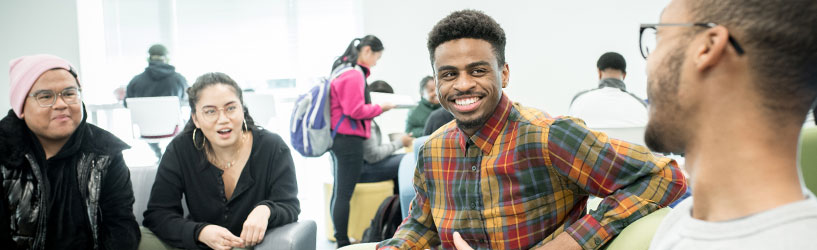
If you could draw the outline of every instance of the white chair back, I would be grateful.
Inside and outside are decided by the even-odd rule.
[[[250,115],[253,119],[257,125],[267,127],[273,117],[276,117],[276,109],[274,95],[269,93],[245,92],[243,94],[244,105],[248,108]]]
[[[135,137],[139,137],[143,139],[155,139],[166,138],[174,136],[181,130],[181,111],[179,98],[175,96],[164,96],[162,97],[150,97],[128,98],[127,103],[130,111],[132,124],[138,128],[138,136],[135,132]]]
[[[640,145],[645,145],[644,134],[645,136],[645,127],[623,127],[619,128],[589,128],[593,130],[606,133],[610,139],[611,138],[616,139]]]
[[[382,143],[390,143],[390,139],[388,135],[394,133],[405,133],[406,123],[407,118],[409,113],[411,109],[407,108],[395,108],[376,117],[374,119],[380,129],[382,137]]]

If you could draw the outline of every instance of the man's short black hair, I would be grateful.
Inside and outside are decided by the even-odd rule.
[[[619,70],[623,73],[626,73],[626,62],[623,56],[618,53],[614,52],[607,52],[600,57],[597,62],[597,68],[602,71],[608,69],[612,69]]]
[[[710,22],[725,26],[731,35],[744,49],[752,73],[756,80],[756,89],[765,97],[761,104],[775,113],[791,114],[800,117],[807,112],[817,95],[817,31],[817,1],[813,0],[689,0],[687,6],[694,22]]]
[[[372,92],[389,93],[393,94],[394,92],[393,88],[386,82],[382,80],[377,80],[369,84],[369,91]]]
[[[448,41],[464,38],[469,38],[485,40],[492,45],[499,67],[502,67],[505,63],[505,50],[506,39],[505,32],[494,19],[480,11],[474,10],[463,10],[453,12],[441,20],[434,26],[429,34],[427,44],[432,65],[434,62],[434,54],[436,49],[439,45]]]

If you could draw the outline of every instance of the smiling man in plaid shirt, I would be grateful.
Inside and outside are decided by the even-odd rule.
[[[440,246],[445,249],[453,249],[455,245],[483,249],[600,249],[630,223],[678,199],[686,188],[685,178],[673,161],[656,156],[645,147],[610,139],[605,134],[588,130],[581,120],[570,118],[552,118],[540,111],[513,103],[501,90],[507,86],[510,73],[504,58],[505,34],[501,27],[490,17],[479,11],[465,10],[453,13],[439,22],[429,34],[428,45],[441,105],[457,118],[432,134],[420,153],[414,179],[416,196],[411,205],[411,211],[392,239],[379,243],[378,249],[422,249]],[[596,211],[586,214],[586,201],[590,195],[604,198]]]

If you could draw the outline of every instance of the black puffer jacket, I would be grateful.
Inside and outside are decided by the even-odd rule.
[[[0,191],[3,195],[0,201],[0,244],[3,249],[59,249],[80,247],[90,249],[136,249],[140,239],[140,231],[132,211],[134,200],[129,173],[122,157],[121,151],[130,147],[109,132],[87,123],[84,118],[68,141],[56,155],[46,160],[39,142],[23,121],[11,111],[0,122],[0,166]],[[55,235],[46,232],[60,232]]]
[[[135,76],[128,85],[126,91],[126,98],[137,97],[175,96],[177,96],[181,99],[185,97],[185,92],[188,87],[186,79],[180,74],[176,72],[174,66],[158,61],[151,61],[143,73]],[[127,105],[127,99],[124,104]]]

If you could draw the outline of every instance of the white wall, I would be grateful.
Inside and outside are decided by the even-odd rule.
[[[168,47],[170,62],[192,84],[196,77],[207,72],[220,71],[228,74],[243,87],[261,89],[266,88],[267,80],[285,78],[310,79],[328,74],[331,64],[335,57],[341,54],[350,40],[357,34],[362,34],[362,17],[360,0],[251,0],[234,1],[213,0],[82,0],[79,4],[81,49],[87,78],[92,78],[100,84],[94,88],[93,99],[85,99],[90,103],[109,103],[114,102],[111,92],[116,87],[127,84],[134,75],[141,73],[146,65],[147,48],[154,43],[161,43]],[[345,20],[342,24],[337,20]]]
[[[174,35],[172,31],[175,27],[174,18],[172,10],[175,5],[176,0],[79,0],[78,4],[81,60],[84,67],[83,75],[87,83],[84,91],[86,104],[116,103],[113,90],[118,87],[127,85],[134,75],[141,73],[147,65],[148,49],[152,44],[161,43],[169,48],[171,61],[174,59]]]
[[[356,33],[361,33],[361,25],[355,18],[359,12],[356,0],[244,0],[237,2],[218,0],[178,0],[177,10],[179,46],[175,63],[178,68],[187,70],[188,81],[192,83],[195,77],[207,72],[218,71],[226,73],[236,80],[242,87],[266,88],[266,80],[286,78],[307,79],[311,77],[328,75],[334,58],[340,55]],[[337,20],[346,20],[341,24]]]
[[[476,0],[442,1],[421,0],[411,1],[352,0],[339,2],[324,0],[257,2],[264,11],[241,13],[210,10],[206,12],[238,18],[252,18],[267,15],[291,15],[293,3],[297,18],[269,19],[261,22],[266,29],[274,27],[275,35],[261,43],[241,39],[244,30],[237,26],[234,34],[214,31],[213,26],[198,29],[209,37],[193,34],[189,18],[205,24],[194,3],[186,0],[178,1],[179,37],[168,38],[162,24],[168,16],[157,11],[168,7],[158,1],[84,0],[94,2],[95,9],[115,10],[121,14],[114,18],[106,14],[104,21],[105,36],[119,36],[104,44],[106,54],[121,54],[115,61],[95,60],[96,64],[119,65],[113,69],[100,66],[88,68],[88,85],[109,87],[94,94],[105,100],[112,99],[110,92],[114,87],[123,84],[144,67],[147,45],[174,40],[182,44],[194,44],[209,40],[242,42],[253,46],[242,46],[241,50],[258,47],[257,55],[269,61],[255,66],[270,69],[261,74],[261,79],[318,75],[327,70],[332,58],[340,54],[352,37],[342,37],[339,33],[375,34],[383,40],[387,51],[373,72],[372,80],[383,79],[391,83],[397,91],[419,98],[417,87],[420,77],[432,73],[425,44],[427,35],[434,24],[452,11],[467,8],[480,9],[495,18],[505,30],[508,38],[506,57],[511,69],[511,83],[506,91],[513,100],[557,114],[565,113],[570,100],[576,92],[596,86],[595,63],[599,55],[607,51],[616,51],[624,55],[628,63],[628,89],[645,98],[644,62],[638,51],[638,23],[656,21],[667,0],[575,1],[515,1],[511,4],[501,1]],[[5,0],[0,3],[0,34],[4,34],[0,54],[0,109],[8,110],[8,61],[23,54],[50,53],[66,58],[80,68],[76,1],[46,0]],[[192,78],[204,70],[193,65],[204,63],[208,70],[230,70],[238,78],[251,73],[229,68],[243,63],[211,57],[230,50],[230,46],[212,46],[208,49],[197,49],[187,45],[173,50],[172,58],[181,72]],[[314,22],[315,16],[336,13],[357,14],[361,8],[363,14],[356,19],[337,14],[338,23]],[[93,77],[96,70],[105,68],[123,79]],[[276,67],[282,58],[293,58],[298,58],[295,67]],[[280,47],[283,41],[298,41],[295,46]],[[286,35],[279,32],[294,28],[298,31]],[[113,25],[129,32],[116,34]],[[254,75],[260,73],[258,67],[248,67]],[[289,68],[281,73],[272,69]],[[218,15],[210,15],[214,19],[220,19]],[[364,30],[356,32],[361,24]],[[211,0],[203,3],[218,3]]]
[[[0,110],[5,113],[10,107],[8,93],[10,88],[8,72],[9,66],[8,61],[21,56],[40,53],[45,53],[57,55],[69,61],[76,67],[81,69],[79,58],[79,47],[76,2],[65,0],[3,0],[0,4],[0,34],[2,34],[2,42],[0,48]]]
[[[512,100],[545,110],[554,115],[564,114],[574,94],[582,90],[597,87],[596,61],[601,54],[612,50],[623,55],[627,61],[628,76],[625,81],[630,91],[642,97],[646,98],[645,60],[640,56],[638,40],[639,23],[653,23],[658,21],[660,13],[669,0],[631,0],[609,1],[597,0],[575,1],[506,1],[484,0],[435,1],[429,0],[399,1],[363,0],[364,18],[364,30],[381,38],[386,49],[381,60],[373,70],[372,79],[382,79],[388,81],[397,92],[409,94],[419,98],[418,85],[421,78],[432,73],[426,43],[428,33],[438,21],[453,11],[469,8],[481,10],[495,19],[504,29],[507,37],[506,60],[509,64],[511,73],[510,82],[506,92]]]

